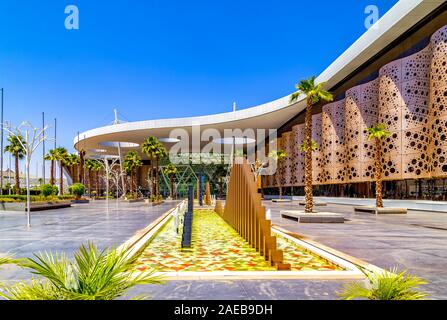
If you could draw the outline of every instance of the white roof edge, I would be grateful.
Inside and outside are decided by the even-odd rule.
[[[343,80],[351,72],[360,66],[401,35],[410,27],[416,24],[447,0],[400,0],[377,22],[378,28],[370,28],[327,68],[317,77],[317,82],[328,82],[328,86],[332,86]],[[139,130],[151,128],[163,128],[191,126],[195,124],[206,125],[237,121],[252,118],[290,107],[289,99],[289,95],[261,105],[236,111],[217,114],[194,117],[163,119],[131,122],[101,127],[89,130],[79,134],[79,141],[96,136],[114,133]],[[388,39],[379,46],[374,47],[374,44],[380,41],[383,42],[388,35]],[[301,103],[305,100],[301,97],[294,105]],[[74,139],[74,147],[78,142],[78,135]],[[404,28],[398,25],[404,24]]]

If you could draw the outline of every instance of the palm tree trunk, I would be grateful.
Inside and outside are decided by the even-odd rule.
[[[156,176],[155,174],[156,178],[156,194],[158,197],[159,193],[159,169],[158,171],[159,167],[159,157],[156,157]]]
[[[63,163],[61,162],[59,163],[60,169],[60,179],[59,183],[60,195],[63,195],[64,194],[63,185]]]
[[[223,194],[223,180],[224,179],[220,178],[219,183],[219,198],[222,198]]]
[[[15,193],[18,195],[20,195],[20,181],[19,164],[19,159],[18,155],[15,155]]]
[[[91,170],[89,168],[88,173],[88,183],[89,195],[91,198],[92,190],[93,178]]]
[[[305,143],[306,147],[305,154],[305,213],[313,213],[313,189],[312,182],[313,184],[312,167],[312,147],[311,149],[312,141],[312,104],[310,100],[308,100],[307,103],[305,119]]]
[[[51,160],[50,165],[50,185],[53,186],[54,186],[54,160]]]
[[[97,171],[95,172],[96,180],[96,194],[99,199],[100,196],[100,192],[99,177],[99,171]]]
[[[151,155],[150,163],[151,161],[150,172],[151,189],[151,194],[154,195],[155,195],[155,191],[154,176],[154,171],[153,173],[154,167],[153,162],[153,158]]]
[[[173,175],[170,175],[170,195],[171,199],[174,199],[174,181],[173,177],[174,179]]]
[[[376,159],[375,163],[376,189],[376,207],[381,208],[383,207],[382,190],[382,172],[381,157],[382,159],[381,152],[381,143],[380,139],[376,139]]]
[[[84,155],[85,153],[82,149],[80,152],[80,156],[79,173],[79,181],[80,183],[84,183],[84,165],[85,161],[84,160]]]
[[[133,177],[133,172],[131,172],[130,175],[130,190],[132,196],[134,192]]]
[[[282,187],[280,184],[278,188],[279,188],[279,198],[282,199],[283,195],[282,191]]]

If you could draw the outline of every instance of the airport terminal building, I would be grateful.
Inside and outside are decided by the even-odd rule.
[[[371,28],[363,35],[321,74],[317,78],[316,82],[327,82],[326,88],[335,95],[335,101],[314,107],[313,124],[313,137],[319,148],[314,152],[313,173],[316,195],[335,196],[369,197],[374,195],[374,144],[367,139],[367,128],[377,123],[383,123],[391,134],[382,144],[382,161],[385,184],[385,196],[391,198],[425,198],[445,200],[447,192],[445,182],[447,174],[447,2],[442,0],[433,1],[410,0],[399,2],[380,19],[377,28]],[[169,133],[176,128],[183,128],[190,133],[193,126],[199,124],[202,130],[214,128],[223,134],[225,129],[272,128],[278,130],[278,144],[288,155],[274,176],[262,176],[262,189],[265,194],[275,194],[279,181],[289,195],[303,195],[304,175],[304,155],[299,149],[304,137],[305,97],[292,104],[287,96],[259,106],[227,113],[199,117],[142,121],[118,124],[93,129],[79,134],[74,140],[76,149],[88,158],[102,153],[118,155],[118,146],[125,151],[139,151],[145,162],[139,173],[143,186],[148,172],[149,160],[139,149],[146,137],[155,136],[169,149],[172,145]]]

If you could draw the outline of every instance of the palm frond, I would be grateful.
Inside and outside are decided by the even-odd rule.
[[[368,283],[360,282],[356,282],[343,285],[343,289],[339,294],[340,298],[346,300],[350,300],[358,298],[365,298],[371,300],[419,300],[427,298],[427,294],[419,291],[419,287],[427,283],[426,281],[414,275],[409,274],[407,271],[398,272],[396,268],[389,271],[377,272],[371,272],[362,270],[368,279]]]
[[[40,277],[29,283],[21,282],[9,287],[1,285],[2,297],[6,299],[42,299],[49,300],[53,299],[62,300],[112,300],[124,295],[132,287],[142,284],[162,284],[162,279],[155,275],[154,270],[140,271],[136,270],[136,261],[140,255],[130,256],[130,251],[120,250],[114,248],[101,251],[91,242],[86,245],[82,245],[75,254],[73,261],[69,260],[66,255],[57,253],[47,252],[37,254],[32,258],[21,262],[21,266],[30,269],[32,273]]]

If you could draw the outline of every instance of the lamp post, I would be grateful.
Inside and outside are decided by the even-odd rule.
[[[31,226],[30,203],[31,205],[30,196],[30,166],[32,155],[39,146],[46,138],[45,133],[46,127],[42,128],[34,128],[29,122],[25,121],[20,126],[16,128],[8,127],[3,126],[3,122],[1,127],[5,130],[11,135],[17,137],[19,142],[22,146],[24,150],[25,156],[25,168],[27,196],[27,206],[26,210],[27,218],[27,225],[29,229]],[[25,136],[25,141],[23,144],[21,137]]]

